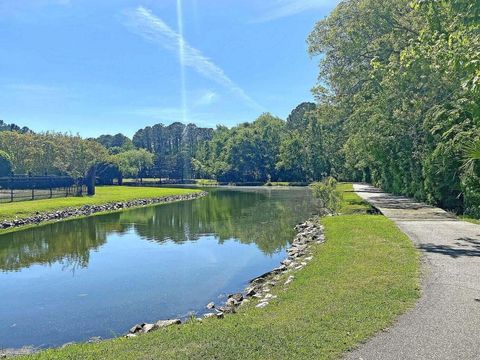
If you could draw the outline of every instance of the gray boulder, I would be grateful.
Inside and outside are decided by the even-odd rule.
[[[243,295],[240,293],[234,293],[236,294],[232,294],[228,296],[228,299],[233,299],[237,302],[241,302],[243,299]]]
[[[134,334],[138,333],[142,331],[143,327],[144,324],[137,324],[133,326],[129,331],[130,334]]]
[[[144,324],[142,328],[142,332],[144,333],[148,333],[157,329],[158,329],[158,326],[155,324]]]
[[[161,320],[157,321],[155,325],[157,325],[159,329],[160,328],[168,327],[173,325],[177,325],[181,324],[181,320],[179,319],[173,319],[171,320]]]
[[[207,304],[206,308],[209,309],[213,309],[215,308],[215,304],[213,302],[209,302],[211,303]]]

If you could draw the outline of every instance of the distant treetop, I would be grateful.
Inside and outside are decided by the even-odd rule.
[[[113,148],[117,149],[121,149],[125,151],[133,149],[133,145],[131,139],[120,133],[115,134],[117,135],[102,135],[97,138],[93,140],[99,143],[109,150]]]
[[[312,111],[316,109],[316,104],[312,102],[303,102],[297,106],[290,114],[287,119],[287,127],[292,130],[293,129],[300,129],[305,128],[308,122],[308,117]]]
[[[15,131],[21,133],[32,133],[34,132],[27,127],[21,127],[13,123],[11,124],[9,124],[2,120],[0,120],[0,131]]]

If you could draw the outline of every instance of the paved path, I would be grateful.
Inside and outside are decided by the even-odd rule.
[[[360,359],[367,360],[376,359],[387,360],[391,359],[480,360],[480,226],[457,220],[441,209],[425,205],[403,197],[398,197],[383,193],[377,189],[366,185],[355,184],[354,189],[360,196],[374,205],[386,216],[393,220],[401,230],[409,236],[422,253],[422,295],[415,307],[400,317],[392,327],[380,333],[357,350],[346,354],[346,360]]]

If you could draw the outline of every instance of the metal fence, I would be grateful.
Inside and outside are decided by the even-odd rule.
[[[20,175],[13,175],[8,177],[0,177],[0,203],[31,200],[52,198],[57,197],[80,196],[87,191],[83,179],[77,179],[67,176],[42,176]]]

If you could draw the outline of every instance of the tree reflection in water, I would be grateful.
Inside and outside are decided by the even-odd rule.
[[[197,240],[204,234],[214,234],[220,244],[232,238],[245,244],[255,243],[265,254],[270,255],[284,248],[293,236],[293,225],[311,214],[313,205],[308,189],[237,189],[233,190],[219,189],[212,189],[209,196],[196,200],[143,208],[40,226],[0,236],[0,269],[5,272],[16,271],[34,264],[50,265],[61,262],[65,271],[88,266],[91,251],[96,251],[108,241],[108,234],[134,232],[143,239],[158,242],[172,241],[178,243]]]

